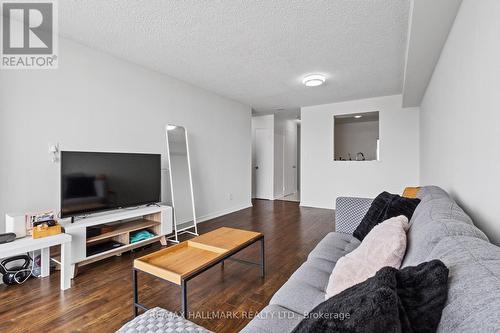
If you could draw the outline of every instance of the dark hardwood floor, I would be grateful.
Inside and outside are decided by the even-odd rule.
[[[299,207],[296,202],[255,200],[253,207],[199,224],[200,234],[224,226],[260,231],[265,235],[267,276],[262,280],[258,267],[227,261],[223,270],[217,265],[188,283],[188,297],[189,311],[196,315],[191,320],[215,332],[236,332],[243,328],[250,319],[243,318],[245,313],[257,312],[266,306],[272,296],[306,258],[308,254],[327,233],[334,230],[334,212],[329,210]],[[132,259],[160,249],[159,243],[141,251],[107,259],[81,268],[78,275],[72,282],[72,288],[63,292],[59,290],[59,272],[53,272],[48,278],[32,279],[19,286],[0,286],[0,332],[114,332],[132,318],[132,302],[131,273]],[[180,307],[180,288],[162,281],[139,273],[139,301],[149,307],[159,306],[172,311],[178,311]],[[259,260],[259,247],[258,243],[238,254],[239,259]],[[215,311],[219,311],[219,317],[234,317],[212,319]]]

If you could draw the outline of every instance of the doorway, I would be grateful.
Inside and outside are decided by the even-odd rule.
[[[291,120],[291,123],[288,127],[287,125],[283,135],[281,135],[280,149],[274,153],[276,154],[275,161],[280,165],[276,166],[282,171],[275,173],[282,177],[281,183],[282,185],[281,191],[276,192],[276,199],[280,200],[300,202],[299,179],[299,166],[300,161],[299,157],[300,145],[300,133],[298,121]],[[275,179],[275,183],[280,181]]]
[[[299,201],[299,174],[300,170],[299,163],[299,154],[300,132],[299,128],[300,124],[296,115],[292,117],[287,117],[272,115],[252,117],[252,142],[253,146],[252,153],[252,197],[258,199]]]
[[[253,181],[253,197],[259,199],[266,199],[273,200],[273,144],[274,144],[272,130],[268,128],[258,128],[254,130],[253,151],[253,162],[252,169],[253,173],[252,177]]]

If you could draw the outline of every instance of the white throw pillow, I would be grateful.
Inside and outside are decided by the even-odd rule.
[[[387,220],[375,226],[367,235],[356,249],[338,260],[330,277],[326,292],[325,300],[348,288],[362,282],[371,277],[379,270],[384,267],[389,266],[399,269],[406,250],[406,230],[408,230],[408,219],[402,215]]]

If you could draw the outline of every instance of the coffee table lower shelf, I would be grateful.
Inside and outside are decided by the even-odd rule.
[[[261,270],[261,276],[265,278],[265,255],[264,234],[229,228],[222,228],[226,234],[228,231],[233,235],[239,232],[244,232],[246,237],[241,244],[231,244],[231,248],[222,248],[203,243],[201,239],[206,239],[208,234],[193,239],[153,253],[135,260],[132,272],[133,300],[133,308],[134,318],[138,315],[139,308],[147,312],[148,308],[139,302],[138,295],[138,272],[145,273],[173,284],[179,286],[181,290],[181,315],[186,318],[188,313],[187,292],[187,282],[216,265],[221,264],[224,268],[224,260],[230,260],[246,264],[259,266]],[[230,257],[260,241],[260,262],[253,262]],[[188,272],[180,272],[179,266],[184,267],[182,258],[188,267]],[[219,229],[211,232],[215,234]],[[192,258],[198,258],[198,262]],[[200,242],[195,241],[200,238]]]

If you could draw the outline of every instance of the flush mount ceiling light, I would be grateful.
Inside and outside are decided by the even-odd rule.
[[[308,87],[314,87],[319,86],[325,83],[326,79],[324,75],[318,74],[311,74],[305,76],[302,81],[303,84]]]
[[[362,115],[357,115],[355,116],[353,117],[357,119],[362,118]]]

